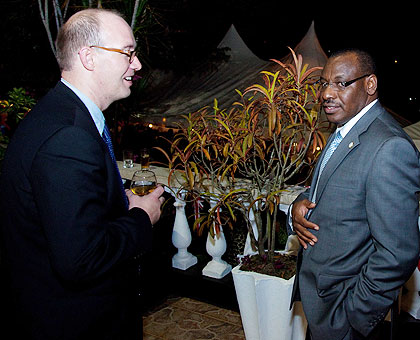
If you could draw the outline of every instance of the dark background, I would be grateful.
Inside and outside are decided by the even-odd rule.
[[[307,2],[272,0],[253,1],[249,0],[149,0],[158,15],[160,27],[149,39],[148,61],[144,61],[145,71],[152,69],[174,70],[178,74],[188,72],[198,63],[209,58],[232,23],[251,50],[262,59],[281,58],[288,53],[287,46],[295,47],[304,36],[313,20],[320,43],[327,55],[340,48],[355,47],[366,49],[375,56],[378,66],[379,90],[381,102],[390,109],[413,122],[419,121],[419,77],[417,49],[419,28],[419,20],[415,3],[397,2],[376,6],[363,2]],[[0,99],[13,87],[25,87],[39,99],[59,78],[59,72],[40,18],[37,0],[2,0],[0,6],[0,25],[2,39],[0,43]],[[138,96],[131,99],[142,101]]]

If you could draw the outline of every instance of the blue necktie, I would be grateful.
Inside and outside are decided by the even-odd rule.
[[[105,123],[103,132],[102,137],[105,142],[107,146],[112,160],[115,168],[117,172],[119,175],[120,179],[119,181],[120,189],[125,200],[126,207],[128,208],[129,204],[128,201],[123,185],[118,167],[113,149],[112,141],[111,139],[110,132],[106,124]]]
[[[327,150],[323,159],[320,167],[318,179],[321,174],[325,166],[332,155],[336,149],[343,138],[342,137],[339,131],[338,131],[334,139]]]
[[[343,138],[338,130],[334,138],[334,139],[327,150],[322,160],[319,171],[315,189],[312,197],[312,201],[315,203],[318,186],[319,180],[321,176],[322,172],[328,161],[340,143]]]

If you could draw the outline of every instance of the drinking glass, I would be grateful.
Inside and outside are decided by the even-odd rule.
[[[132,150],[123,150],[123,167],[126,168],[132,168],[134,165],[133,158],[134,160],[134,155]]]
[[[137,170],[133,175],[131,183],[130,188],[133,193],[137,195],[142,196],[146,195],[153,191],[156,187],[156,182],[157,182],[155,174],[152,171],[148,170]]]
[[[140,149],[140,159],[141,169],[148,169],[150,165],[150,152],[148,148],[144,148]]]

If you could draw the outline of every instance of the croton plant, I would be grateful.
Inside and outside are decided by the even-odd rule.
[[[250,86],[243,91],[236,90],[239,99],[227,108],[221,108],[215,98],[213,107],[206,107],[185,116],[174,139],[170,141],[170,152],[160,149],[166,156],[170,170],[169,185],[185,193],[192,201],[203,200],[209,203],[210,209],[202,212],[195,220],[194,227],[199,233],[208,228],[212,237],[217,237],[221,226],[233,228],[240,214],[247,223],[252,247],[260,258],[269,263],[279,262],[275,257],[277,234],[279,230],[277,221],[281,196],[288,184],[297,184],[307,179],[325,143],[325,138],[320,129],[320,116],[319,93],[317,81],[321,67],[308,68],[301,55],[296,55],[292,49],[293,62],[288,64],[273,59],[277,70],[261,72],[262,82]],[[257,233],[253,230],[252,223],[256,224]]]

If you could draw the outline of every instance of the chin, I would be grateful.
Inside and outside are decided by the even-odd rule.
[[[334,115],[328,116],[328,115],[326,116],[328,121],[331,123],[338,124],[336,125],[340,124],[340,120]]]
[[[123,99],[129,97],[131,93],[131,90],[129,89],[124,90],[126,91],[122,91],[118,97],[119,98],[115,100],[115,101]]]
[[[326,115],[327,119],[330,123],[333,123],[339,125],[345,124],[349,119],[344,117],[341,115],[337,113],[329,115],[328,114]]]

